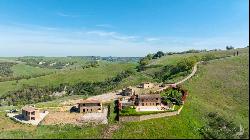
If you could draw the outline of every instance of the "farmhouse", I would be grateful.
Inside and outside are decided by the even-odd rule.
[[[121,93],[122,96],[131,96],[135,94],[135,92],[132,88],[126,87],[128,88],[123,89]]]
[[[88,100],[83,100],[78,103],[78,106],[79,112],[83,113],[81,112],[102,112],[102,104],[99,100],[93,99],[86,99]]]
[[[23,118],[27,121],[32,120],[39,120],[40,118],[40,114],[39,110],[34,108],[35,107],[27,106],[25,107],[23,107],[22,110],[22,114]]]
[[[135,105],[140,106],[157,106],[161,105],[161,98],[160,94],[148,94],[146,95],[138,95],[135,101]]]
[[[152,88],[154,86],[153,83],[145,82],[147,83],[142,83],[141,82],[140,87],[145,89]]]

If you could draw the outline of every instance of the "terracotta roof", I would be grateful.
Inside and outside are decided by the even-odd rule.
[[[36,110],[34,107],[28,106],[26,106],[21,109],[24,110],[28,112],[32,112]]]
[[[80,100],[78,104],[81,103],[101,103],[99,100],[95,99],[87,99],[85,100]]]

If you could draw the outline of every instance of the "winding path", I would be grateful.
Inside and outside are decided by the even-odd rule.
[[[112,100],[119,95],[116,95],[117,93],[121,91],[120,89],[118,92],[111,92],[103,94],[90,97],[88,98],[91,99],[95,99],[102,100],[102,102],[108,102]],[[195,74],[197,70],[197,65],[201,62],[197,62],[194,66],[191,75],[190,73],[187,77],[180,81],[174,84],[178,85],[184,82],[189,79]],[[170,86],[166,86],[162,88],[156,91],[161,91],[169,87]]]
[[[180,81],[174,84],[178,85],[184,82],[189,79],[195,74],[197,70],[197,65],[201,62],[197,62],[194,66],[191,74],[190,73],[187,77]]]
[[[103,102],[109,102],[113,100],[115,98],[119,96],[119,95],[116,94],[122,91],[120,90],[116,90],[118,91],[114,91],[99,95],[89,97],[88,99],[95,99],[99,100]],[[201,62],[197,62],[194,66],[191,75],[190,73],[187,77],[180,81],[174,84],[178,85],[184,82],[189,79],[195,74],[197,70],[197,65]],[[74,100],[66,101],[63,103],[61,104],[64,106],[71,106],[79,102],[82,99],[77,99],[79,100]],[[158,92],[162,91],[170,86],[171,85],[168,85],[164,87],[157,90],[155,91]]]
[[[173,84],[178,85],[184,82],[189,79],[196,73],[197,69],[197,65],[202,62],[201,60],[201,62],[197,62],[194,66],[191,74],[190,73],[187,77],[180,81],[176,83]],[[163,90],[168,88],[170,86],[168,85],[156,91],[160,92],[158,91],[163,91]]]

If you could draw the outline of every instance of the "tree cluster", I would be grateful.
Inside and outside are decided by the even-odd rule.
[[[140,71],[138,72],[143,71],[147,68],[146,67],[149,63],[151,59],[157,59],[165,55],[162,51],[159,51],[155,54],[148,54],[148,55],[144,57],[139,60],[139,66],[137,66],[137,71]]]
[[[162,51],[159,51],[155,54],[154,54],[152,58],[155,59],[161,58],[161,57],[165,55]]]
[[[66,91],[66,95],[64,96],[71,95],[97,95],[111,90],[117,87],[117,86],[123,79],[128,77],[133,74],[134,74],[134,71],[130,70],[129,70],[122,72],[117,75],[114,77],[101,82],[80,82],[71,86],[69,83],[64,83],[59,85],[55,87],[47,87],[49,86],[44,87],[32,86],[23,85],[23,88],[19,90],[10,92],[1,97],[1,98],[5,100],[1,102],[1,104],[16,105],[32,104],[34,103],[41,102],[50,101],[58,97],[53,96],[54,91],[55,92],[59,92],[63,91],[65,86],[67,86]]]
[[[91,61],[87,62],[87,64],[83,66],[82,65],[82,69],[94,67],[98,67],[99,65],[98,61]]]
[[[72,65],[77,62],[67,61],[60,61],[56,59],[50,59],[52,60],[48,59],[48,60],[43,58],[43,57],[22,57],[18,58],[19,61],[26,62],[26,64],[31,66],[43,68],[47,68],[62,69],[66,67],[67,66]]]
[[[226,50],[231,50],[235,48],[232,46],[226,46]]]
[[[164,66],[164,67],[160,72],[156,72],[154,75],[154,78],[159,80],[161,82],[165,82],[179,76],[185,76],[192,69],[195,64],[195,63],[199,61],[199,57],[195,56],[189,56],[191,57],[183,58],[176,63],[178,64],[173,64]]]
[[[8,77],[13,75],[13,71],[11,69],[12,66],[18,63],[8,62],[0,62],[0,77]]]
[[[207,125],[203,126],[200,130],[200,132],[204,137],[206,139],[238,139],[247,138],[247,134],[244,132],[243,128],[240,127],[235,125],[232,121],[228,121],[221,116],[217,114],[219,113],[214,112],[210,112],[207,117],[209,121]]]

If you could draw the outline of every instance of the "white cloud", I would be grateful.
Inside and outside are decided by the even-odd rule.
[[[103,31],[95,30],[93,31],[89,31],[85,33],[89,34],[93,34],[101,36],[111,36],[117,33],[113,32],[109,32]]]
[[[93,30],[95,31],[89,31],[85,33],[90,34],[92,34],[104,37],[110,37],[114,39],[121,40],[131,40],[131,41],[140,37],[136,36],[125,35],[115,32],[110,32],[98,30]]]
[[[226,45],[231,45],[237,47],[245,47],[248,43],[248,38],[243,38],[242,36],[234,37],[221,37],[205,38],[183,37],[150,37],[136,36],[123,34],[116,32],[111,32],[100,30],[80,30],[76,31],[68,29],[63,29],[47,30],[51,27],[42,26],[42,29],[38,26],[33,26],[29,27],[25,26],[0,26],[0,56],[11,56],[34,55],[56,56],[79,55],[88,55],[111,56],[143,56],[149,53],[153,53],[159,50],[165,51],[182,51],[190,49],[204,49],[225,48]]]
[[[147,38],[144,40],[149,41],[159,41],[161,39],[159,38]]]
[[[95,26],[97,26],[98,27],[109,28],[113,28],[115,27],[109,24],[99,24]]]
[[[79,15],[66,14],[61,12],[57,12],[57,15],[63,17],[67,17],[76,18],[81,16]]]

